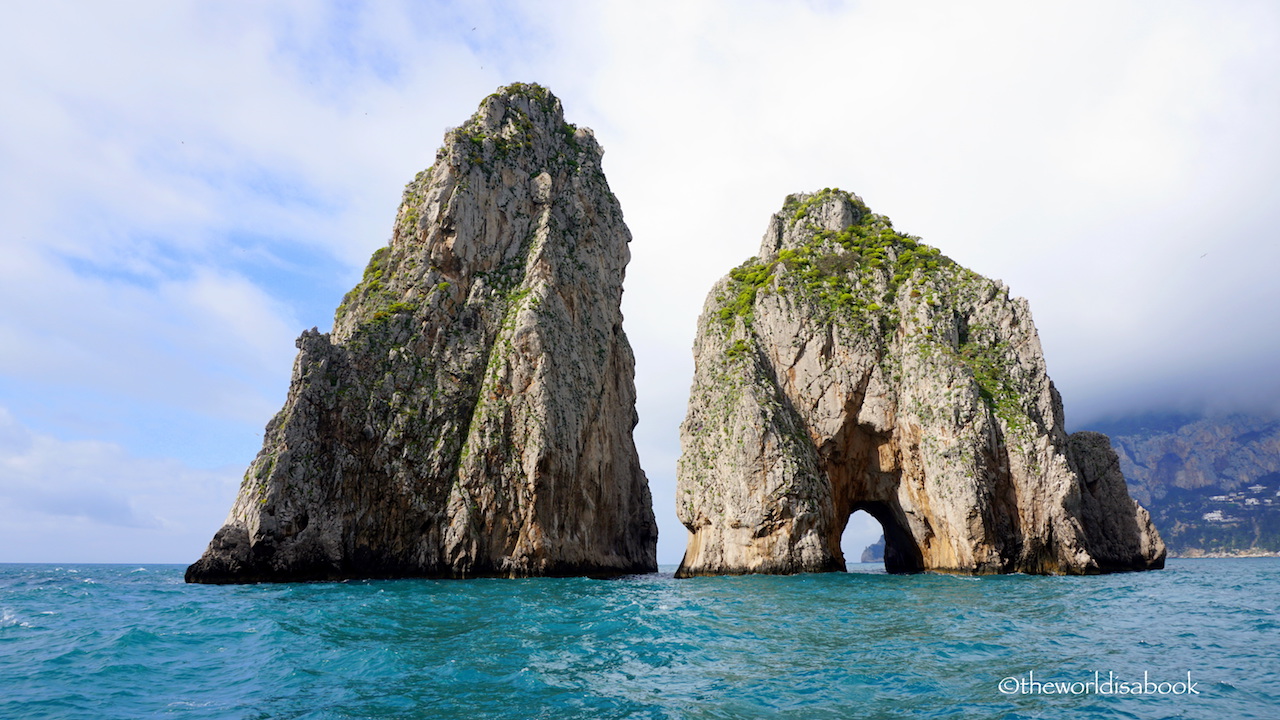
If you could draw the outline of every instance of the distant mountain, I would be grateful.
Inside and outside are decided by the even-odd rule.
[[[883,533],[877,542],[870,545],[865,548],[861,555],[860,562],[865,563],[884,562],[885,538]]]
[[[1280,552],[1280,417],[1238,414],[1215,417],[1164,414],[1137,416],[1093,424],[1088,429],[1108,434],[1117,453],[1132,496],[1148,509],[1156,526],[1173,556],[1270,554]]]

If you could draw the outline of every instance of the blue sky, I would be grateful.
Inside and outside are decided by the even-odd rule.
[[[767,221],[788,193],[837,186],[856,192],[900,227],[1029,299],[1071,425],[1151,409],[1276,410],[1280,403],[1280,295],[1275,188],[1280,185],[1280,7],[1265,2],[695,3],[173,3],[35,3],[6,8],[0,34],[0,501],[0,561],[190,562],[222,522],[269,418],[283,404],[298,333],[331,325],[333,309],[388,234],[403,185],[430,163],[445,130],[466,120],[483,97],[509,81],[541,82],[562,98],[569,121],[593,128],[605,149],[605,169],[634,237],[624,300],[625,326],[637,354],[638,444],[655,496],[661,532],[659,562],[678,562],[686,536],[674,516],[674,467],[692,367],[690,348],[703,297],[716,278],[754,253]],[[869,521],[857,526],[856,547],[879,535]]]

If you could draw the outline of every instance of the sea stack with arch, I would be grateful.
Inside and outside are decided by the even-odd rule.
[[[677,515],[691,533],[678,576],[844,570],[840,537],[851,513],[863,509],[880,521],[886,536],[885,563],[890,572],[935,571],[985,573],[1083,574],[1163,568],[1166,549],[1146,511],[1130,498],[1115,454],[1103,434],[1065,432],[1061,399],[1050,379],[1026,299],[1010,297],[1006,286],[967,270],[869,210],[858,196],[829,188],[818,193],[792,195],[772,218],[758,254],[717,282],[706,299],[694,348],[696,366],[677,473]]]

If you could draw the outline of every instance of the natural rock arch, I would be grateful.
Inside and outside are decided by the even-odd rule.
[[[962,268],[916,238],[896,232],[888,219],[870,212],[859,198],[837,190],[794,196],[773,217],[758,254],[717,283],[707,298],[695,343],[695,374],[678,467],[677,513],[692,535],[678,575],[843,570],[840,535],[852,511],[866,508],[886,531],[888,569],[975,572],[1089,573],[1162,567],[1166,551],[1145,510],[1130,499],[1107,439],[1095,433],[1065,434],[1061,399],[1050,380],[1026,300],[1009,297],[1006,287]]]
[[[851,422],[827,443],[816,449],[820,467],[830,486],[834,517],[829,544],[833,557],[841,557],[840,539],[850,518],[859,510],[865,511],[880,524],[885,538],[885,567],[890,572],[916,572],[925,569],[919,541],[911,533],[909,521],[896,495],[901,476],[901,467],[895,462],[889,439],[881,438]]]
[[[885,501],[864,501],[853,506],[846,520],[851,519],[858,511],[863,511],[875,519],[882,529],[885,543],[883,561],[887,572],[894,573],[911,573],[924,571],[923,556],[918,545],[907,528],[903,518],[901,509],[893,503]],[[846,556],[845,560],[846,564],[857,561]]]

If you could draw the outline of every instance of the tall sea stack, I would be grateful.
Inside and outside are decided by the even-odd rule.
[[[1062,400],[1048,377],[1040,344],[1026,300],[1010,297],[1006,287],[959,266],[873,212],[857,196],[831,189],[791,196],[769,225],[758,254],[717,283],[707,298],[695,343],[695,379],[681,439],[677,494],[677,515],[692,534],[678,576],[843,570],[840,537],[851,513],[864,509],[884,526],[886,568],[894,572],[930,570],[970,573],[1091,573],[1162,568],[1166,550],[1146,511],[1129,497],[1116,456],[1104,434],[1064,432]]]
[[[227,583],[379,577],[441,577],[623,574],[656,571],[656,528],[650,492],[631,436],[635,424],[634,358],[622,328],[620,303],[630,235],[601,168],[602,151],[590,130],[565,123],[560,101],[540,86],[516,84],[489,96],[465,124],[448,132],[433,164],[406,186],[389,245],[375,252],[360,283],[342,300],[331,333],[303,332],[285,406],[267,425],[263,448],[247,471],[233,508],[203,556],[185,573],[188,582]]]

